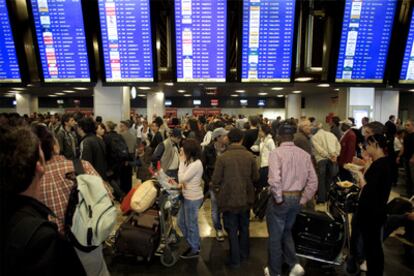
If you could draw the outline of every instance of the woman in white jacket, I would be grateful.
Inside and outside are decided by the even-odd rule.
[[[183,143],[183,147],[180,153],[180,162],[178,172],[179,187],[182,187],[183,203],[178,214],[178,225],[185,239],[190,246],[188,250],[181,255],[181,258],[185,259],[196,258],[199,256],[200,244],[200,239],[198,223],[198,212],[204,198],[202,184],[203,166],[200,159],[201,155],[201,150],[200,143],[194,139],[186,139]]]
[[[268,161],[270,152],[276,148],[275,143],[272,136],[271,129],[268,125],[261,125],[259,132],[259,143],[251,147],[252,151],[260,153],[260,168],[259,172],[260,176],[257,188],[258,192],[264,187],[268,185],[267,181],[268,179]]]

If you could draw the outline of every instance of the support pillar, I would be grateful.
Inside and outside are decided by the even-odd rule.
[[[152,122],[154,116],[158,116],[163,117],[165,113],[165,97],[163,92],[149,92],[147,95],[147,114],[148,122]]]
[[[38,112],[38,97],[36,96],[31,95],[27,94],[22,94],[16,93],[16,112],[21,115],[22,115],[26,114],[30,116],[33,112]]]
[[[289,94],[286,99],[286,119],[293,118],[297,119],[301,117],[301,111],[302,113],[301,106],[301,95],[299,94]]]
[[[387,90],[377,90],[375,91],[374,114],[374,120],[384,123],[388,121],[389,116],[392,115],[398,117],[399,105],[399,91]]]
[[[104,122],[107,121],[112,121],[118,123],[122,120],[129,119],[130,105],[129,87],[103,87],[101,82],[98,82],[94,89],[94,116],[102,116]]]

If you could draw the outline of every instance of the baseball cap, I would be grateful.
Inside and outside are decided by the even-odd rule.
[[[352,127],[353,125],[352,121],[348,119],[338,122],[341,124],[344,124],[348,126]]]
[[[296,133],[297,131],[297,130],[296,126],[288,123],[285,123],[281,125],[278,130],[279,135],[292,135]]]
[[[227,135],[228,133],[228,131],[221,127],[220,128],[216,128],[212,133],[211,139],[214,140],[217,138],[221,136]]]

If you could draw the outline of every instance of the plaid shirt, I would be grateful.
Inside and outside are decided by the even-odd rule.
[[[41,180],[40,189],[41,190],[40,201],[50,208],[55,214],[57,218],[57,222],[59,233],[64,233],[64,218],[71,190],[74,184],[74,182],[66,177],[66,175],[74,172],[73,162],[71,160],[67,160],[64,156],[60,155],[54,156],[46,163],[45,169],[45,173]],[[90,163],[86,161],[82,161],[83,166],[86,174],[99,176]]]

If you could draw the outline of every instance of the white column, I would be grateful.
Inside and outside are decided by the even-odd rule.
[[[299,94],[289,94],[286,99],[286,119],[288,119],[292,117],[295,118],[300,118],[301,116],[301,95]]]
[[[374,120],[384,123],[387,121],[390,115],[394,115],[398,118],[399,104],[399,91],[385,90],[377,90],[375,91],[374,114]]]
[[[25,114],[29,115],[35,112],[38,112],[38,97],[36,96],[31,95],[27,94],[22,94],[16,93],[16,112],[21,115]]]
[[[375,90],[376,89],[372,88],[350,87],[347,92],[348,96],[347,117],[353,117],[355,120],[358,127],[362,125],[360,120],[364,117],[368,117],[372,120],[374,117],[374,110]],[[340,118],[343,119],[345,118]]]
[[[151,122],[154,115],[158,116],[163,117],[163,116],[165,112],[165,97],[163,92],[149,92],[147,95],[147,111],[148,121]]]
[[[109,120],[118,123],[122,120],[129,119],[129,112],[130,108],[129,97],[129,93],[127,93],[123,90],[129,90],[129,86],[124,89],[124,87],[103,87],[101,82],[98,82],[94,89],[94,116],[102,116],[104,122]],[[128,114],[128,116],[124,115]]]
[[[131,88],[127,86],[126,86],[122,88],[123,92],[123,118],[125,119],[129,119],[130,117],[131,106],[130,99],[131,99],[130,92]]]

